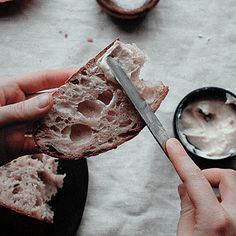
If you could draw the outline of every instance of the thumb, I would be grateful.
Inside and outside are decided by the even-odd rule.
[[[37,119],[42,116],[46,114],[52,106],[53,102],[52,101],[52,96],[49,94],[41,94],[30,99],[17,103],[0,107],[0,127],[6,125],[11,124],[17,122],[29,121],[32,120]]]

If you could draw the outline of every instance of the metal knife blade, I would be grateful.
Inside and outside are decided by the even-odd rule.
[[[107,63],[108,65],[111,69],[115,77],[124,90],[131,101],[151,132],[154,137],[161,147],[163,151],[167,154],[166,151],[165,145],[169,137],[166,131],[150,107],[143,98],[142,98],[133,84],[119,64],[110,56],[108,56],[107,59]]]

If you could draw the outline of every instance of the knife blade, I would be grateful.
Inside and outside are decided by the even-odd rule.
[[[155,139],[158,143],[164,152],[167,156],[168,157],[166,150],[165,145],[169,137],[165,129],[154,113],[150,107],[146,102],[140,95],[135,87],[125,72],[117,62],[110,56],[108,56],[107,59],[107,63],[108,65],[111,69],[116,79],[121,86],[124,90],[131,101],[151,132]]]

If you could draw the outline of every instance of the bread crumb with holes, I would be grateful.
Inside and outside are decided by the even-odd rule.
[[[49,205],[48,204],[52,197],[56,195],[58,188],[62,188],[65,175],[57,174],[58,163],[55,158],[42,154],[30,156],[29,155],[20,157],[0,167],[0,174],[1,178],[0,187],[0,204],[21,214],[23,214],[39,220],[50,222],[52,223],[54,214]]]

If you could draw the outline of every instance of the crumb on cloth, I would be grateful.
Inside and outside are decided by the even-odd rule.
[[[64,36],[64,38],[68,38],[68,33],[64,32],[62,30],[58,31],[59,34],[63,34]]]
[[[94,42],[93,38],[89,37],[87,38],[87,42],[92,43]]]

